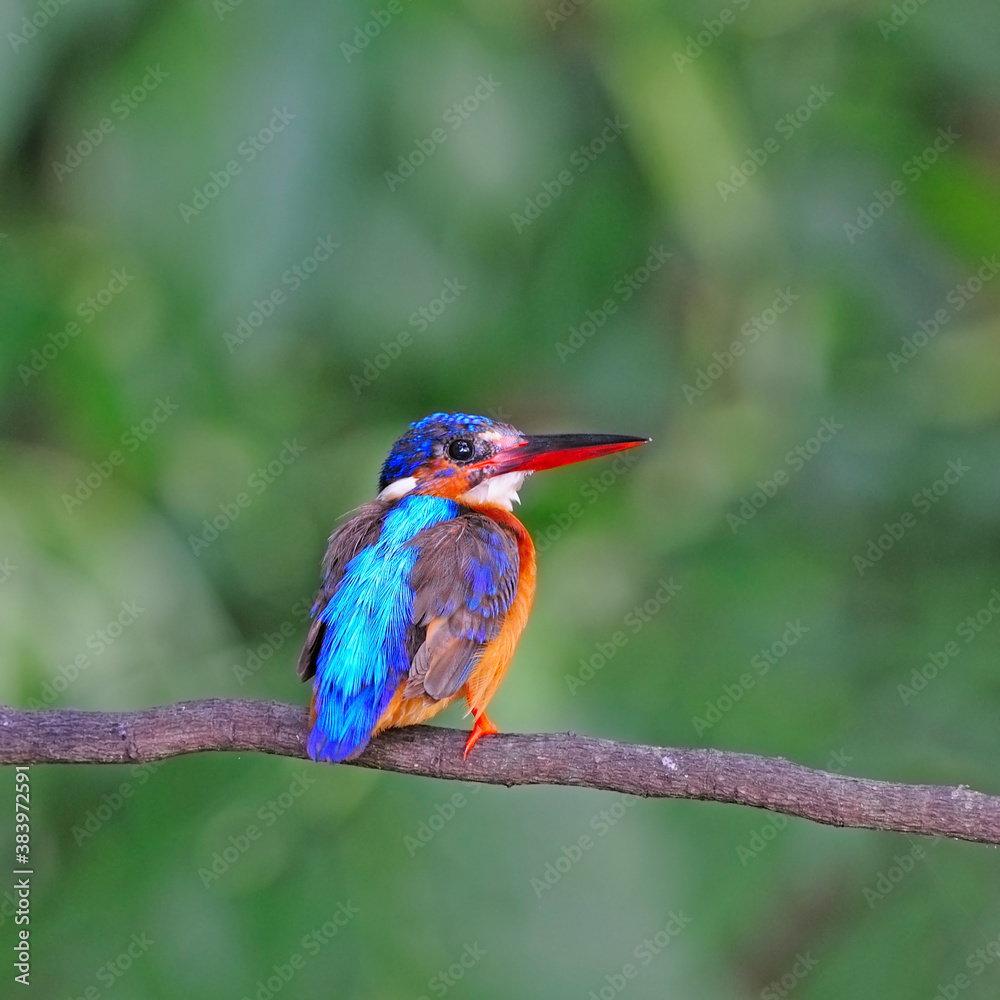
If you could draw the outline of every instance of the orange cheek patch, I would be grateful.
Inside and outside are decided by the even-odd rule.
[[[427,464],[417,471],[415,475],[417,482],[414,492],[425,493],[448,499],[456,499],[472,489],[477,483],[477,474],[456,466],[443,458],[438,458]]]

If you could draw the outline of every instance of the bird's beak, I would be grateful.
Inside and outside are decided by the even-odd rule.
[[[541,471],[604,456],[639,446],[649,442],[650,438],[615,435],[585,434],[558,434],[560,435],[526,436],[499,451],[481,464],[495,470],[495,474]]]

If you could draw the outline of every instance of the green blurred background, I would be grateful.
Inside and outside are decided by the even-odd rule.
[[[998,790],[999,625],[985,609],[1000,581],[998,243],[1000,239],[1000,15],[992,0],[889,3],[833,0],[410,3],[9,3],[3,5],[0,69],[0,561],[0,701],[122,710],[207,695],[307,700],[293,669],[327,534],[345,511],[371,497],[383,454],[409,421],[442,408],[492,413],[531,431],[602,431],[653,435],[635,464],[581,466],[536,477],[524,491],[523,519],[541,541],[537,608],[491,715],[505,731],[570,730],[631,741],[740,749],[861,775]],[[216,755],[170,761],[155,769],[35,768],[35,993],[46,998],[581,997],[797,998],[996,996],[1000,929],[996,853],[986,847],[830,829],[740,808],[684,802],[621,803],[618,797],[570,789],[485,789],[273,759]],[[947,661],[923,687],[911,680],[932,654]]]

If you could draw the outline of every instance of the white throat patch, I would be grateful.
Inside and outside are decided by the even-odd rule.
[[[401,498],[411,492],[417,486],[417,480],[413,477],[408,477],[403,479],[397,480],[389,485],[379,493],[377,499],[385,501]]]
[[[520,503],[518,492],[525,480],[532,473],[519,471],[499,475],[486,479],[477,486],[458,497],[459,502],[471,505],[495,505],[511,511],[514,503]]]

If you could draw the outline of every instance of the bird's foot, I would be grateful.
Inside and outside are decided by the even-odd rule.
[[[475,720],[475,725],[467,741],[463,757],[467,757],[470,752],[478,741],[482,736],[498,734],[499,730],[489,721],[484,712],[474,709],[472,710]]]

